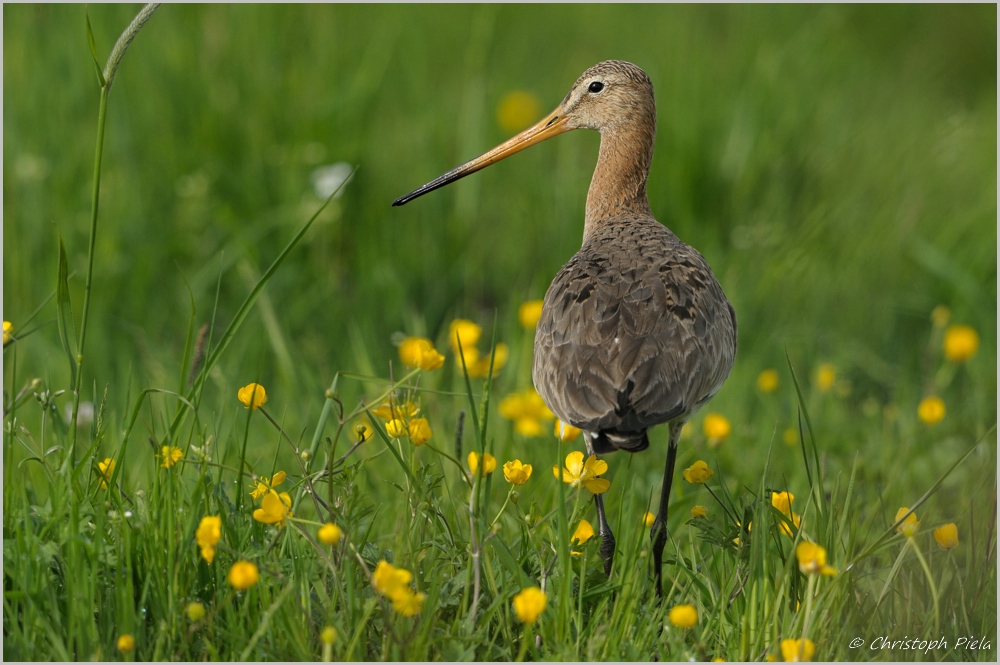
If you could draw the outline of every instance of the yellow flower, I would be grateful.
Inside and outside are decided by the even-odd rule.
[[[671,624],[677,627],[686,629],[692,627],[698,623],[698,613],[696,608],[689,604],[680,604],[671,608],[668,614],[668,618]]]
[[[703,430],[710,444],[714,443],[717,445],[725,441],[731,433],[731,424],[725,417],[717,413],[710,413],[705,416],[703,423]]]
[[[201,551],[201,555],[208,565],[213,564],[215,553],[215,546],[221,538],[221,518],[218,516],[204,516],[201,520],[195,534],[197,544]]]
[[[823,363],[818,367],[816,378],[816,383],[821,392],[826,392],[833,387],[837,377],[837,371],[835,366],[831,363]]]
[[[783,534],[791,537],[793,535],[791,529],[786,522],[782,521],[778,523],[780,530]],[[792,513],[790,518],[796,529],[800,528],[801,520],[801,516],[797,513]]]
[[[414,445],[419,446],[426,444],[432,436],[432,431],[426,418],[415,418],[409,422],[407,427],[409,438]]]
[[[957,547],[959,543],[957,525],[953,523],[948,523],[933,531],[933,537],[940,547],[947,550]]]
[[[780,646],[783,658],[787,662],[807,662],[811,661],[815,653],[815,645],[811,639],[783,639]]]
[[[264,497],[261,504],[261,508],[257,509],[253,512],[253,519],[261,523],[283,525],[287,517],[293,515],[290,509],[292,503],[291,498],[288,493],[283,492],[279,494],[271,488]]]
[[[206,612],[204,605],[196,600],[188,604],[185,609],[186,615],[191,622],[196,622],[201,620],[205,616]]]
[[[713,476],[713,472],[703,460],[698,460],[682,472],[683,478],[688,482],[694,484],[703,484]]]
[[[269,483],[266,478],[258,478],[251,487],[255,487],[250,493],[255,500],[263,496],[271,489],[281,484],[285,481],[287,474],[283,471],[279,471],[274,474]]]
[[[227,577],[229,585],[238,590],[247,590],[259,581],[259,572],[257,566],[250,561],[241,560],[234,563],[230,569]]]
[[[523,589],[513,597],[513,608],[519,619],[526,624],[534,624],[547,606],[547,596],[539,587],[529,587]]]
[[[425,371],[430,371],[440,368],[444,361],[444,356],[436,350],[430,340],[424,338],[408,337],[399,345],[399,357],[404,364],[411,367],[418,367]]]
[[[239,401],[244,404],[246,408],[254,410],[259,408],[268,401],[265,389],[262,385],[255,383],[251,383],[239,389],[238,394]]]
[[[496,468],[496,460],[494,456],[488,453],[484,453],[483,475],[484,477],[494,472]],[[475,452],[470,452],[467,458],[468,465],[474,477],[475,476],[479,467],[479,454]]]
[[[610,481],[597,477],[607,472],[608,466],[605,461],[597,459],[595,455],[591,455],[584,463],[584,454],[578,450],[568,454],[565,460],[565,466],[562,470],[562,476],[563,482],[568,483],[575,488],[581,485],[594,494],[601,494],[609,489]],[[558,479],[560,475],[560,469],[557,464],[553,469],[554,476]]]
[[[919,526],[919,522],[915,512],[909,514],[903,522],[897,527],[897,531],[908,537],[912,537],[917,533]],[[898,522],[910,509],[906,507],[901,507],[897,512],[894,522]]]
[[[128,634],[121,634],[117,640],[117,647],[119,651],[126,655],[132,653],[135,648],[135,641],[132,635]]]
[[[761,371],[757,379],[757,386],[760,391],[764,393],[773,393],[780,385],[779,375],[777,371],[773,369],[766,369]]]
[[[342,536],[342,530],[335,524],[328,522],[319,528],[317,535],[319,540],[323,543],[329,545],[336,545],[340,540]]]
[[[3,323],[3,346],[9,344],[12,339],[12,322],[4,320]]]
[[[463,319],[457,319],[450,322],[448,337],[450,346],[455,353],[459,353],[459,342],[461,342],[462,353],[466,356],[467,363],[469,350],[475,348],[482,334],[482,330],[480,326],[471,321]]]
[[[540,396],[532,387],[521,392],[509,395],[502,400],[499,406],[499,410],[502,416],[509,420],[517,420],[523,418],[546,421],[552,421],[556,416],[549,410]]]
[[[107,458],[103,461],[98,463],[99,473],[101,488],[106,490],[109,482],[110,482],[116,463],[115,459]]]
[[[796,548],[796,556],[798,560],[800,571],[807,575],[811,574],[834,575],[837,571],[833,568],[827,565],[827,555],[825,549],[819,545],[805,541],[801,541]]]
[[[945,417],[946,413],[946,408],[943,400],[936,396],[927,396],[919,403],[917,411],[919,419],[925,424],[929,426],[935,425]]]
[[[654,524],[656,517],[653,513],[649,512],[645,512],[642,518],[642,522],[644,527],[649,528]]]
[[[580,521],[571,538],[571,544],[582,545],[592,538],[596,534],[590,522],[584,519]]]
[[[532,300],[522,304],[519,308],[518,314],[520,323],[525,329],[535,329],[540,319],[542,312],[543,304],[543,300]]]
[[[161,453],[159,456],[162,460],[161,468],[169,468],[173,466],[182,458],[183,454],[182,450],[180,448],[167,445],[163,445],[161,448]]]
[[[532,474],[532,465],[528,464],[524,464],[518,459],[504,463],[503,472],[506,481],[514,485],[521,485],[525,484]]]
[[[951,316],[951,312],[949,308],[943,304],[935,307],[931,313],[931,318],[934,328],[942,328],[946,326]]]
[[[691,510],[692,518],[707,518],[707,508],[699,505],[695,505]]]
[[[581,433],[582,430],[571,425],[566,424],[556,418],[554,431],[557,438],[563,442],[570,442],[577,438]]]
[[[425,593],[415,593],[407,587],[398,591],[391,597],[393,608],[396,612],[408,617],[415,616],[421,612],[423,603],[426,597]]]
[[[781,512],[787,515],[791,515],[791,504],[794,500],[794,495],[790,492],[784,491],[786,492],[772,492],[771,498],[772,506]]]
[[[407,401],[402,404],[392,403],[389,401],[385,401],[377,407],[371,410],[371,413],[385,420],[390,420],[398,418],[410,418],[416,416],[419,412],[419,408],[413,401]]]
[[[949,361],[958,363],[967,361],[976,355],[979,345],[979,336],[975,329],[966,325],[952,325],[946,329],[944,337],[944,354]]]
[[[393,439],[399,439],[407,433],[406,425],[404,421],[400,419],[393,419],[386,423],[385,428],[388,436]]]
[[[790,446],[796,446],[799,442],[799,433],[797,429],[793,428],[787,428],[783,433],[783,440],[786,444]]]
[[[497,120],[500,126],[505,132],[514,133],[526,128],[538,119],[540,115],[540,106],[536,97],[531,93],[520,90],[515,90],[504,96],[497,107]]]
[[[320,634],[320,639],[323,644],[328,645],[332,644],[336,641],[337,637],[336,629],[332,626],[328,626],[324,627]]]
[[[469,376],[471,378],[481,378],[486,376],[489,372],[491,358],[491,354],[487,354],[480,357],[477,356],[475,360],[470,360],[470,353],[466,351],[465,358]],[[508,361],[510,353],[509,346],[504,343],[499,343],[496,347],[495,354],[492,354],[493,368],[493,376],[496,377]]]
[[[404,569],[396,567],[381,559],[372,575],[372,583],[375,590],[381,594],[390,598],[399,593],[401,589],[405,589],[410,590],[408,586],[412,580],[412,574],[408,571]]]
[[[541,437],[544,433],[541,423],[537,420],[532,418],[520,418],[515,421],[515,431],[519,434],[526,437]]]

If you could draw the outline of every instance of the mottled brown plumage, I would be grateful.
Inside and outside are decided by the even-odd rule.
[[[597,129],[602,135],[599,157],[588,194],[582,247],[557,274],[546,294],[541,318],[536,332],[533,377],[536,388],[551,410],[563,421],[584,430],[589,452],[640,451],[648,447],[647,429],[659,424],[670,423],[668,453],[659,511],[652,532],[657,593],[661,592],[661,558],[666,539],[667,508],[679,433],[684,422],[719,390],[734,364],[737,330],[735,313],[705,259],[652,217],[645,190],[652,157],[656,115],[652,84],[642,69],[622,61],[605,61],[585,71],[556,110],[540,122],[496,148],[397,200],[394,205],[402,204],[559,133],[580,128]],[[610,573],[615,544],[600,495],[595,495],[606,572]]]

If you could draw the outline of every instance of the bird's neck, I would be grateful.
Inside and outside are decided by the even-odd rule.
[[[636,123],[602,130],[599,156],[587,197],[584,232],[584,242],[595,230],[624,217],[651,216],[646,190],[646,184],[652,159],[655,125],[651,123]]]

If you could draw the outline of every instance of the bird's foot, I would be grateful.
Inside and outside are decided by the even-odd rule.
[[[601,543],[599,552],[604,562],[605,573],[609,578],[611,573],[616,543],[614,536],[609,530],[601,535]]]

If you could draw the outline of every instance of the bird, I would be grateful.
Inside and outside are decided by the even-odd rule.
[[[560,421],[583,430],[588,455],[603,455],[618,451],[637,453],[649,448],[648,429],[661,424],[668,424],[668,447],[658,511],[651,529],[656,594],[662,598],[662,556],[667,538],[668,506],[680,433],[685,423],[719,391],[733,367],[737,350],[737,315],[705,258],[654,218],[648,201],[647,184],[654,148],[656,112],[652,81],[639,66],[620,60],[607,60],[585,70],[556,109],[541,120],[500,145],[393,201],[397,207],[559,134],[576,129],[593,129],[601,134],[599,154],[587,196],[581,249],[559,270],[546,293],[535,335],[532,376],[536,391]],[[602,494],[594,494],[605,574],[611,575],[616,541],[606,518]]]

